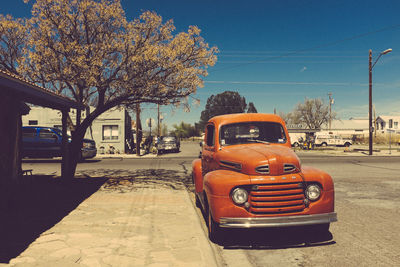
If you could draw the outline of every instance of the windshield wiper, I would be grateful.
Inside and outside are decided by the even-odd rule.
[[[257,139],[249,139],[249,141],[258,142],[256,143],[270,144],[270,142],[265,141]]]

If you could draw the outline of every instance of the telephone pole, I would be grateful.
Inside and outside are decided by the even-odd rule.
[[[334,99],[332,97],[332,93],[330,92],[328,93],[329,99],[329,130],[331,130],[332,114],[332,104],[334,103]]]
[[[158,138],[161,134],[160,133],[160,104],[157,104],[157,132]]]
[[[376,63],[377,63],[381,56],[391,52],[392,50],[393,49],[389,48],[380,53],[374,63],[372,63],[372,51],[370,48],[369,53],[369,155],[373,155],[373,130],[377,130],[373,129],[372,118],[372,70]]]
[[[136,140],[136,152],[137,156],[140,156],[140,145],[142,137],[141,127],[139,127],[141,122],[140,121],[140,105],[138,102],[136,105]]]

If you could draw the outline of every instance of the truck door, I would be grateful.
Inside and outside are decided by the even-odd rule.
[[[342,140],[340,136],[334,136],[335,140],[335,144],[336,146],[340,146],[343,145],[342,142]]]
[[[37,134],[37,128],[33,127],[23,127],[22,130],[22,155],[25,156],[32,156],[35,154],[36,150]]]
[[[205,139],[205,143],[203,144],[202,155],[202,172],[203,176],[210,171],[211,171],[216,168],[212,166],[215,165],[214,159],[215,149],[215,126],[212,124],[208,124],[206,127]]]
[[[60,147],[61,142],[60,137],[54,132],[50,129],[46,128],[40,128],[39,132],[38,149],[39,150],[40,150],[42,155],[49,156],[61,156],[61,145]]]

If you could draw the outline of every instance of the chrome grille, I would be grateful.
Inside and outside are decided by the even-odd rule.
[[[262,174],[269,174],[270,170],[269,172],[269,166],[268,164],[266,165],[261,165],[256,167],[255,169],[257,173]]]
[[[280,183],[278,184],[267,184],[253,185],[250,192],[249,202],[250,204],[249,212],[256,214],[280,214],[298,212],[303,211],[305,208],[304,200],[303,183]]]

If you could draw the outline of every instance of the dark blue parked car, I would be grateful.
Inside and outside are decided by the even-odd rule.
[[[62,155],[61,147],[62,143],[62,131],[57,128],[48,127],[32,126],[27,126],[22,128],[22,137],[23,141],[22,150],[22,156],[24,157],[47,158],[63,156]],[[96,156],[97,151],[95,141],[88,139],[83,139],[83,146],[81,150],[81,159],[92,158]],[[68,139],[70,142],[70,138],[68,135]]]

